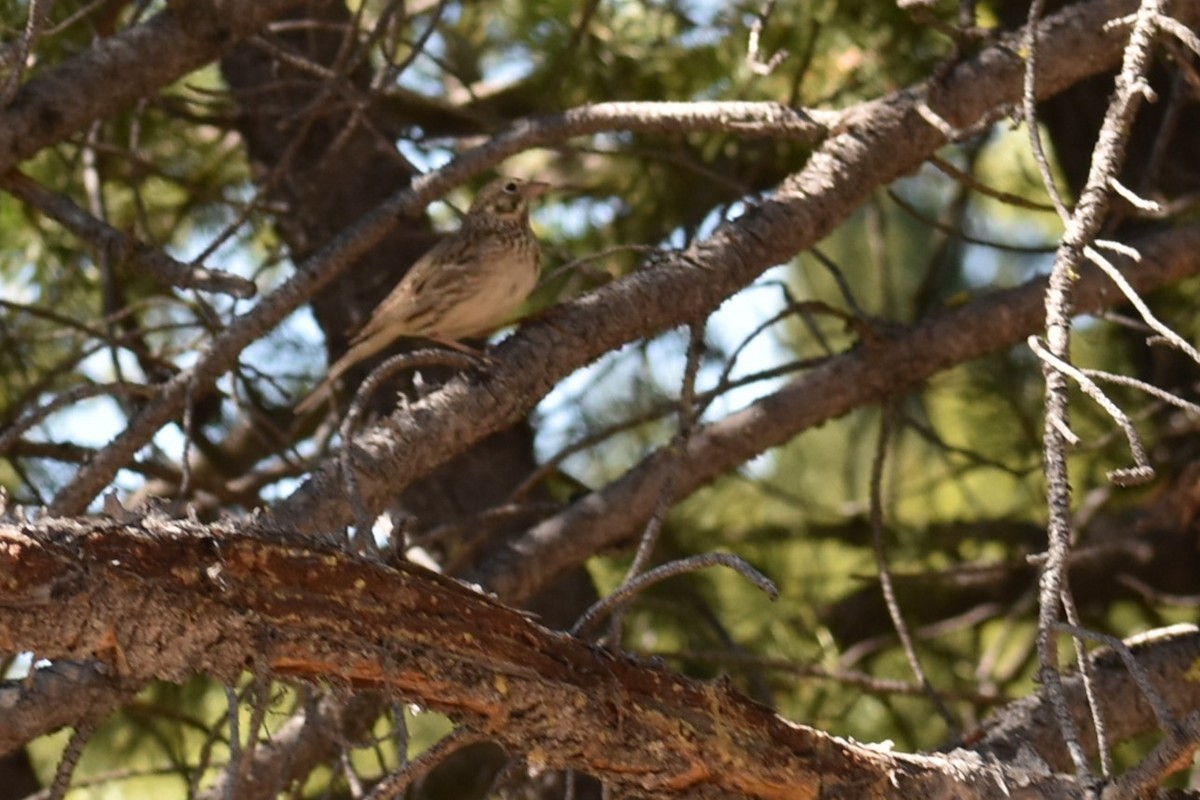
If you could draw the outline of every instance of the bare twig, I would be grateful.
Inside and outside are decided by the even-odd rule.
[[[672,443],[673,448],[681,449],[685,446],[696,424],[695,393],[695,384],[701,358],[704,350],[705,322],[696,322],[689,326],[689,342],[680,395],[678,431]],[[677,499],[673,480],[667,480],[656,504],[655,512],[645,526],[632,562],[620,586],[612,594],[624,596],[621,589],[635,580],[650,563],[669,510]],[[618,607],[613,616],[607,639],[615,646],[619,645],[624,615]]]
[[[101,396],[126,397],[151,397],[155,388],[141,384],[124,382],[105,384],[88,384],[72,387],[59,393],[48,403],[32,411],[0,433],[0,453],[6,452],[8,448],[24,432],[59,410],[83,400]]]
[[[764,62],[760,49],[760,40],[763,29],[774,8],[775,0],[764,0],[757,13],[749,31],[746,61],[751,71],[755,74],[761,76],[771,75],[789,55],[788,49],[780,49]]]
[[[25,29],[12,50],[3,53],[4,59],[0,67],[7,66],[9,71],[0,90],[0,108],[6,107],[11,103],[19,88],[28,64],[29,57],[43,32],[54,4],[54,0],[29,0]]]
[[[1120,657],[1138,689],[1146,699],[1154,714],[1161,730],[1168,735],[1180,729],[1180,723],[1171,712],[1161,693],[1154,686],[1149,675],[1139,661],[1129,645],[1120,638],[1084,628],[1078,622],[1060,623],[1055,627],[1079,639],[1090,639],[1105,644]]]
[[[1143,79],[1149,64],[1151,46],[1163,8],[1162,0],[1146,0],[1141,4],[1125,51],[1116,94],[1111,102],[1099,135],[1085,188],[1073,213],[1068,214],[1044,160],[1036,125],[1035,94],[1036,59],[1040,56],[1036,24],[1043,3],[1037,0],[1030,7],[1026,46],[1025,119],[1044,182],[1067,227],[1052,270],[1046,297],[1046,339],[1049,358],[1043,356],[1043,372],[1046,384],[1044,448],[1049,516],[1047,529],[1049,544],[1039,583],[1038,651],[1042,669],[1040,674],[1080,783],[1088,785],[1092,774],[1066,703],[1058,668],[1058,651],[1055,631],[1063,599],[1070,590],[1064,582],[1071,531],[1070,484],[1066,452],[1069,426],[1068,375],[1061,366],[1069,362],[1074,283],[1083,254],[1098,234],[1109,204],[1110,180],[1120,172],[1134,115],[1147,87]],[[1130,477],[1144,475],[1140,462]],[[1114,481],[1124,475],[1116,471]]]
[[[1078,669],[1087,703],[1100,761],[1102,779],[1108,780],[1113,772],[1113,760],[1111,744],[1108,739],[1107,728],[1097,688],[1093,664],[1083,643],[1083,637],[1075,632],[1082,629],[1077,608],[1072,595],[1068,592],[1062,596],[1063,609],[1069,625]]]
[[[951,730],[957,730],[959,726],[936,688],[929,682],[916,651],[912,637],[899,605],[885,551],[883,513],[883,469],[891,435],[891,428],[895,414],[894,401],[890,399],[883,404],[875,452],[872,462],[870,478],[870,516],[872,535],[872,547],[884,599],[893,627],[899,638],[910,668],[929,699]]]
[[[759,588],[773,600],[778,597],[778,589],[773,582],[738,556],[725,553],[706,553],[662,564],[627,580],[617,589],[591,606],[580,618],[571,629],[572,635],[581,636],[605,615],[622,606],[631,598],[649,586],[669,578],[703,569],[712,566],[724,566],[737,572]]]
[[[902,197],[893,189],[888,188],[887,193],[888,197],[904,211],[918,221],[947,235],[964,242],[987,247],[1006,252],[1036,254],[1053,252],[1054,248],[1050,246],[1037,246],[1019,245],[985,239],[971,235],[960,229],[931,218],[922,212]]]
[[[1084,369],[1080,371],[1089,377],[1094,378],[1140,390],[1164,402],[1174,406],[1194,415],[1200,416],[1200,405],[1188,401],[1171,392],[1165,390],[1141,380],[1129,376],[1092,369]]]
[[[948,176],[965,186],[985,196],[1007,205],[1030,210],[1055,212],[1056,208],[1052,205],[1031,201],[1018,195],[996,189],[985,184],[975,176],[958,168],[948,161],[938,156],[934,156],[929,159],[930,163]]]
[[[1121,486],[1132,486],[1152,480],[1155,474],[1139,434],[1126,413],[1101,390],[1084,372],[1049,352],[1035,336],[1027,340],[1028,347],[1042,360],[1065,375],[1074,379],[1087,396],[1097,403],[1120,427],[1124,433],[1135,462],[1134,466],[1113,470],[1108,473],[1109,479]],[[1060,428],[1060,433],[1068,438],[1072,436]]]
[[[83,750],[90,738],[94,730],[94,726],[87,722],[81,722],[75,725],[64,751],[59,760],[49,794],[50,800],[63,800],[70,787],[72,777],[77,766]]]
[[[819,664],[747,653],[720,651],[663,651],[653,654],[665,660],[689,661],[731,668],[755,668],[781,672],[799,677],[827,681],[881,695],[916,696],[927,696],[929,689],[920,683],[879,677],[860,671],[827,667]],[[944,697],[958,701],[965,701],[980,706],[993,706],[1004,702],[1004,698],[996,693],[954,689],[941,692]]]
[[[1040,129],[1037,124],[1036,104],[1038,96],[1036,83],[1038,63],[1041,54],[1039,44],[1039,27],[1045,4],[1044,0],[1032,0],[1027,17],[1023,46],[1026,56],[1022,97],[1022,109],[1033,155],[1041,175],[1043,184],[1059,216],[1066,223],[1070,218],[1071,213],[1059,190],[1043,146]]]
[[[467,728],[460,728],[436,742],[424,751],[416,758],[409,761],[395,772],[375,785],[370,794],[366,795],[366,800],[393,800],[404,796],[409,787],[439,765],[451,754],[467,746],[489,740],[484,734]]]
[[[1084,247],[1084,255],[1104,272],[1117,285],[1128,300],[1137,310],[1146,324],[1159,334],[1162,340],[1189,356],[1195,363],[1200,364],[1200,352],[1176,332],[1158,320],[1138,293],[1134,290],[1111,262],[1100,254],[1093,246]],[[1136,262],[1140,257],[1136,250],[1120,243],[1106,240],[1102,241],[1098,240],[1096,246],[1116,251]]]
[[[224,785],[224,800],[235,800],[240,783],[239,777],[242,772],[243,759],[240,726],[240,700],[236,687],[227,683],[224,687],[228,708],[227,716],[229,729],[229,759],[226,765],[226,771],[227,779]]]
[[[432,11],[427,26],[410,46],[410,51],[400,63],[396,64],[388,60],[388,69],[380,71],[374,88],[381,88],[387,84],[394,83],[424,51],[432,35],[436,30],[446,9],[449,4],[448,0],[438,0]]]

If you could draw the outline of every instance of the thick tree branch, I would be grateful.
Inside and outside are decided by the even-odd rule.
[[[8,754],[34,739],[65,727],[82,723],[98,723],[132,700],[144,685],[144,681],[127,681],[105,672],[102,665],[92,661],[76,662],[62,661],[37,670],[25,679],[0,683],[0,755]]]
[[[147,517],[125,521],[54,519],[35,524],[0,524],[0,649],[29,650],[50,659],[101,657],[123,680],[183,680],[199,670],[232,682],[247,668],[279,677],[346,684],[358,689],[378,689],[449,714],[526,757],[532,768],[575,768],[596,775],[615,789],[650,796],[783,798],[955,796],[965,798],[1002,798],[1022,777],[962,754],[935,759],[901,755],[848,743],[788,722],[723,685],[692,680],[556,633],[452,580],[408,564],[393,568],[348,556],[335,544],[302,548],[281,544],[278,533],[250,525],[205,525]],[[1050,775],[1034,782],[1040,796],[1067,795],[1070,784]],[[56,625],[45,625],[46,606],[52,601]]]

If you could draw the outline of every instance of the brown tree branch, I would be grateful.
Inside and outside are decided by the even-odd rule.
[[[53,659],[101,657],[123,681],[182,680],[199,671],[233,682],[249,665],[259,674],[380,690],[448,714],[525,757],[531,768],[573,768],[596,775],[616,790],[658,797],[746,797],[755,798],[953,796],[965,798],[1004,798],[1022,776],[963,754],[935,758],[907,756],[849,743],[782,719],[722,684],[688,679],[552,631],[455,581],[411,565],[388,567],[347,555],[334,543],[301,548],[280,543],[280,533],[253,524],[204,526],[184,521],[147,517],[125,521],[62,518],[22,524],[0,523],[0,647]],[[1069,796],[1070,783],[1050,775],[1033,779],[1040,796]],[[45,625],[45,608],[52,601],[56,625]]]
[[[144,681],[127,681],[104,671],[103,666],[91,661],[79,662],[61,661],[35,671],[25,679],[0,683],[0,720],[0,754],[7,754],[38,737],[80,722],[98,723],[133,699],[144,686]]]

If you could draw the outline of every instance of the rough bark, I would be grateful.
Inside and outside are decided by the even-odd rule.
[[[348,555],[335,543],[295,547],[285,534],[248,522],[203,526],[184,521],[129,514],[125,520],[57,519],[0,526],[0,647],[55,659],[96,658],[123,681],[184,680],[199,671],[232,681],[246,669],[265,676],[374,690],[440,710],[525,756],[533,769],[570,767],[597,775],[615,789],[645,796],[714,798],[1069,797],[1076,791],[1069,778],[988,761],[963,750],[941,757],[907,756],[844,741],[783,719],[720,682],[704,683],[544,628],[524,615],[452,580],[407,563],[390,567]],[[1187,670],[1197,646],[1195,632],[1170,639],[1176,656],[1161,655],[1153,677],[1182,714],[1200,705],[1200,695],[1188,688]],[[52,603],[57,625],[43,624]],[[1111,671],[1118,685],[1127,673]]]

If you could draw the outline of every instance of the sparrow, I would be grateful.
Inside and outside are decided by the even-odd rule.
[[[476,353],[457,340],[483,336],[495,330],[522,304],[536,286],[540,265],[540,246],[528,222],[531,202],[551,188],[547,183],[503,177],[488,183],[478,194],[457,231],[441,240],[414,264],[353,337],[348,350],[332,365],[326,378],[295,409],[301,415],[318,407],[331,395],[339,378],[355,365],[381,351],[401,337],[423,337],[465,352]]]

